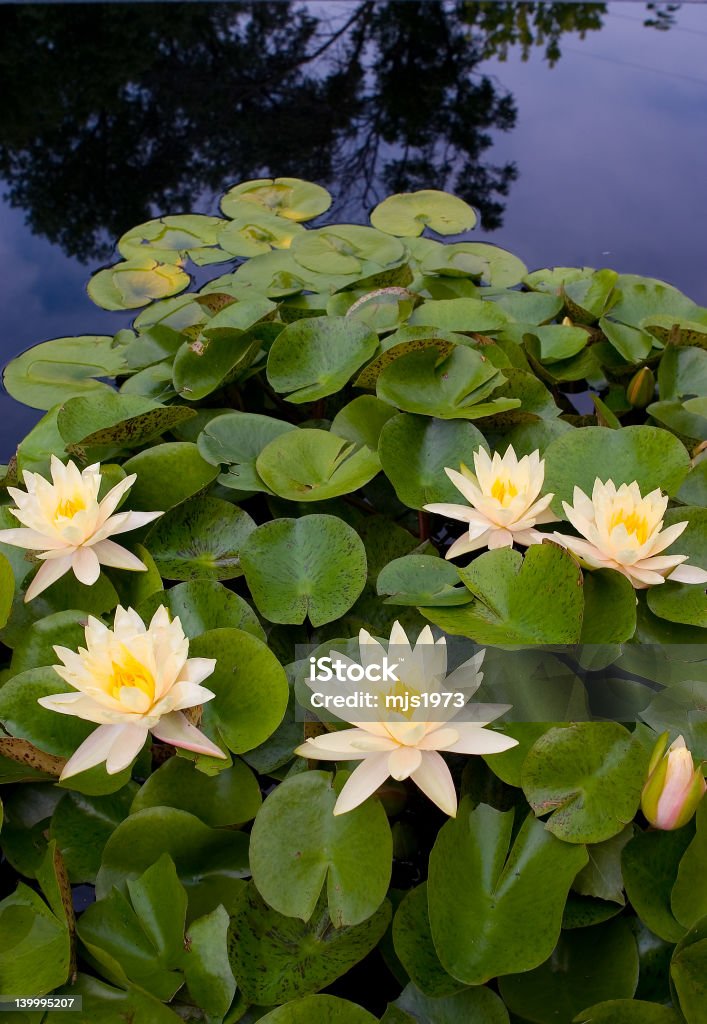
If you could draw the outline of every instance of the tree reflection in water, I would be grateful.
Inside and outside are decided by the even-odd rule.
[[[513,163],[497,165],[490,158],[494,131],[511,131],[517,118],[513,97],[476,68],[482,60],[505,54],[509,46],[539,47],[550,64],[560,58],[560,36],[570,31],[583,33],[601,28],[605,3],[550,3],[366,2],[307,5],[299,2],[27,5],[0,6],[0,137],[0,169],[11,205],[25,209],[30,228],[85,262],[109,257],[115,236],[156,213],[188,211],[233,181],[277,173],[334,183],[348,217],[390,192],[430,186],[450,189],[475,204],[488,231],[502,224],[505,197],[518,171]]]

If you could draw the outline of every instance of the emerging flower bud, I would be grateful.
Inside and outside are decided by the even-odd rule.
[[[655,378],[653,373],[649,367],[645,366],[636,372],[629,383],[626,389],[626,393],[627,399],[634,408],[643,408],[649,404],[653,399],[655,391]]]
[[[668,735],[667,731],[659,739],[654,750],[649,767],[649,776],[642,793],[641,806],[645,817],[655,828],[663,830],[674,830],[683,826],[691,819],[707,789],[707,785],[701,767],[695,768],[692,755],[687,748],[683,737],[679,736],[665,752]]]

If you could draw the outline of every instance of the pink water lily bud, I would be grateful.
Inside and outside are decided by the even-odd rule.
[[[649,767],[649,776],[642,793],[641,806],[646,819],[656,828],[662,830],[675,830],[686,824],[692,817],[705,793],[707,786],[701,766],[695,767],[692,755],[687,748],[683,737],[679,736],[665,752],[668,736],[667,731],[659,739],[654,750]]]

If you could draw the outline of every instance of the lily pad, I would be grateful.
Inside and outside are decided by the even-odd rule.
[[[151,529],[147,539],[148,548],[162,576],[169,579],[184,580],[212,580],[231,579],[242,575],[239,553],[248,536],[255,528],[255,523],[244,510],[218,498],[199,496],[176,507],[159,519]]]
[[[338,412],[331,424],[331,433],[336,436],[376,451],[378,447],[382,429],[391,417],[395,416],[395,411],[387,404],[372,396],[365,395],[355,398]]]
[[[190,284],[190,276],[175,262],[161,262],[148,256],[144,256],[119,263],[99,271],[91,277],[87,286],[87,292],[92,301],[101,308],[114,311],[137,308],[148,305],[151,301],[174,295],[184,290]]]
[[[273,493],[292,501],[317,501],[352,492],[370,481],[381,470],[377,454],[366,447],[359,447],[326,431],[315,429],[301,428],[280,435],[265,446],[256,460],[256,471]]]
[[[371,222],[375,228],[395,236],[416,237],[427,227],[439,234],[448,235],[459,234],[474,227],[477,219],[474,209],[462,199],[443,191],[429,189],[408,193],[403,193],[390,196],[377,205],[371,214]]]
[[[422,325],[448,331],[473,332],[498,331],[508,322],[508,317],[498,304],[476,298],[461,297],[450,299],[428,300],[414,310],[408,322],[412,325]]]
[[[554,493],[553,509],[563,517],[562,499],[572,504],[574,487],[578,486],[590,497],[596,479],[613,480],[616,486],[636,481],[644,495],[657,487],[671,495],[677,492],[689,469],[689,457],[683,445],[666,431],[651,426],[629,426],[617,431],[607,427],[582,427],[562,435],[549,445],[545,453],[545,490]]]
[[[356,532],[342,520],[329,515],[309,515],[298,519],[279,519],[262,525],[250,534],[241,552],[241,559],[247,582],[259,612],[271,622],[302,623],[307,616],[315,627],[341,617],[353,604],[362,591],[366,581],[366,558],[364,546]]]
[[[72,398],[62,404],[57,415],[57,426],[66,444],[66,450],[72,454],[80,454],[88,448],[101,447],[136,447],[163,434],[194,416],[194,411],[184,406],[165,406],[140,396],[126,395],[108,391],[97,394]]]
[[[70,398],[88,393],[106,392],[110,389],[97,378],[112,378],[127,368],[121,350],[113,348],[113,336],[98,336],[90,335],[70,338],[60,338],[34,346],[10,362],[5,369],[3,380],[5,388],[14,399],[34,408],[45,410]]]
[[[291,423],[255,413],[234,412],[224,414],[211,419],[200,434],[197,441],[200,453],[212,465],[225,466],[226,470],[219,478],[219,483],[230,488],[243,491],[261,491],[272,493],[257,472],[255,463],[258,457],[268,443],[283,434],[296,429]]]
[[[227,217],[240,216],[242,211],[252,205],[287,219],[298,222],[310,220],[325,212],[331,204],[331,194],[322,186],[297,178],[282,177],[274,179],[257,179],[241,183],[228,190],[222,198],[221,208]]]
[[[304,230],[298,223],[265,210],[257,204],[245,204],[238,210],[233,209],[230,215],[233,219],[225,223],[219,234],[219,245],[231,256],[246,258],[269,252],[273,249],[289,249],[294,238]]]
[[[596,843],[604,841],[619,833],[634,816],[638,808],[642,789],[647,773],[649,753],[621,724],[613,722],[581,722],[565,727],[553,728],[538,739],[525,759],[522,771],[523,790],[536,815],[551,814],[545,826],[562,840],[572,843]]]
[[[468,276],[494,288],[510,288],[521,282],[527,273],[527,268],[519,258],[506,250],[494,245],[486,243],[463,242],[454,244],[441,245],[427,253],[420,266],[424,274],[439,274],[445,276]]]
[[[131,508],[147,510],[168,509],[180,503],[208,486],[218,474],[218,469],[204,460],[199,452],[196,444],[185,442],[167,442],[145,449],[122,464],[126,474],[137,473],[137,478],[130,491],[130,504]]]
[[[384,596],[386,604],[438,607],[453,606],[470,603],[474,599],[468,588],[459,586],[459,574],[455,566],[441,558],[420,554],[411,554],[395,559],[388,563],[380,573],[377,580],[377,591],[379,595]]]
[[[199,818],[207,825],[214,827],[242,824],[253,819],[258,812],[262,802],[259,786],[256,778],[244,762],[236,758],[231,766],[213,776],[202,773],[190,762],[180,757],[171,757],[152,774],[138,791],[130,809],[131,814],[148,807],[173,807],[189,812]]]
[[[346,815],[334,816],[333,809],[344,780],[339,772],[334,785],[330,774],[320,771],[309,771],[287,780],[269,796],[257,818],[251,834],[250,857],[253,879],[260,893],[270,906],[282,914],[308,921],[314,912],[322,889],[326,886],[328,913],[335,928],[360,924],[376,912],[383,902],[390,882],[392,854],[392,839],[385,813],[380,803],[369,800]]]
[[[294,260],[306,270],[319,273],[344,275],[367,274],[373,269],[369,264],[374,263],[380,269],[399,262],[405,256],[405,249],[400,241],[374,228],[356,225],[342,224],[308,231],[299,235],[293,240],[291,251]]]
[[[136,226],[123,234],[117,244],[118,251],[126,260],[139,259],[145,256],[168,263],[181,258],[191,257],[195,262],[212,262],[231,258],[218,250],[218,239],[220,230],[226,222],[221,218],[195,214],[181,214],[157,218]]]
[[[173,616],[178,616],[186,636],[192,639],[211,629],[222,628],[238,628],[264,640],[265,634],[256,615],[246,600],[213,579],[199,579],[181,583],[167,590],[154,593],[140,603],[137,609],[144,621],[149,621],[160,606],[165,606]]]
[[[339,392],[360,366],[374,355],[378,346],[377,336],[367,325],[348,317],[317,317],[297,320],[285,327],[273,344],[268,355],[267,372],[268,380],[276,392],[285,393],[288,401],[298,404],[312,401]]]

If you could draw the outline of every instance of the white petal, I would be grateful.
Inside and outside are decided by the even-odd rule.
[[[669,580],[689,584],[707,584],[707,572],[698,567],[687,564],[679,565],[670,575]]]
[[[502,752],[516,746],[518,741],[501,733],[486,729],[481,726],[470,723],[460,723],[454,722],[454,726],[459,731],[459,739],[446,748],[450,752],[472,755],[491,754]]]
[[[81,547],[72,555],[72,568],[77,579],[82,583],[88,586],[92,585],[98,580],[100,573],[100,564],[97,556],[93,549]]]
[[[388,767],[389,773],[396,781],[401,781],[407,778],[420,766],[422,759],[422,752],[416,747],[411,747],[398,747],[389,754],[388,761]]]
[[[152,734],[159,739],[175,746],[210,756],[225,758],[228,757],[218,746],[211,741],[198,729],[189,723],[184,715],[178,710],[161,718],[158,724],[151,729]]]
[[[107,521],[102,529],[107,531],[105,536],[119,534],[133,530],[144,526],[165,514],[161,511],[151,511],[145,512],[131,511],[126,514],[126,518],[122,519],[113,526],[114,520],[118,519],[118,516],[113,517]]]
[[[195,684],[199,684],[205,679],[212,675],[217,664],[216,659],[202,658],[191,658],[186,661],[179,675],[177,682],[186,682]]]
[[[174,711],[179,711],[202,705],[213,699],[215,695],[212,691],[199,685],[188,682],[181,682],[173,685],[154,706],[154,713],[163,714]]]
[[[0,543],[32,550],[42,551],[56,549],[62,549],[66,547],[65,543],[61,540],[50,537],[33,529],[21,528],[0,530]]]
[[[488,546],[488,539],[491,531],[487,530],[474,539],[470,539],[467,533],[458,538],[450,547],[446,553],[445,558],[448,560],[459,556]]]
[[[465,522],[474,520],[478,514],[474,508],[458,504],[444,503],[433,503],[422,506],[428,512],[440,515],[450,519]]]
[[[120,733],[116,733],[106,760],[106,770],[109,775],[116,774],[128,767],[144,746],[148,733],[146,728],[135,725],[127,725],[122,727]]]
[[[100,705],[90,697],[80,692],[66,692],[38,698],[38,703],[42,706],[57,713],[73,716],[83,720],[103,725],[114,724],[124,724],[125,715],[116,709],[112,711]]]
[[[64,556],[43,563],[28,588],[24,599],[25,603],[31,600],[50,586],[70,569],[72,564],[72,556]]]
[[[102,521],[105,522],[112,514],[118,506],[122,498],[129,490],[137,478],[137,474],[131,474],[127,476],[111,489],[102,500],[99,505]]]
[[[110,540],[100,540],[92,545],[89,550],[93,551],[101,564],[111,567],[134,571],[146,571],[147,567],[131,552]]]
[[[456,792],[449,768],[440,754],[435,751],[423,751],[421,764],[411,776],[412,781],[445,813],[452,817],[456,817],[457,803],[457,797]]]
[[[488,549],[493,550],[502,547],[511,547],[513,544],[513,533],[506,529],[496,529],[490,531],[488,538]]]
[[[64,779],[89,769],[105,761],[108,757],[114,744],[119,741],[126,731],[133,732],[135,727],[120,725],[101,725],[83,742],[68,761],[61,774],[60,779]],[[143,744],[147,734],[147,730],[136,730],[141,733]]]
[[[310,756],[312,750],[326,752],[328,760],[362,758],[374,753],[395,750],[397,745],[389,736],[377,736],[358,728],[334,731],[309,739],[306,744],[307,752],[304,756]],[[322,759],[318,753],[314,757]]]
[[[345,784],[338,798],[333,811],[334,815],[346,813],[362,803],[377,790],[382,783],[389,777],[387,753],[377,753],[369,756],[356,768]]]

